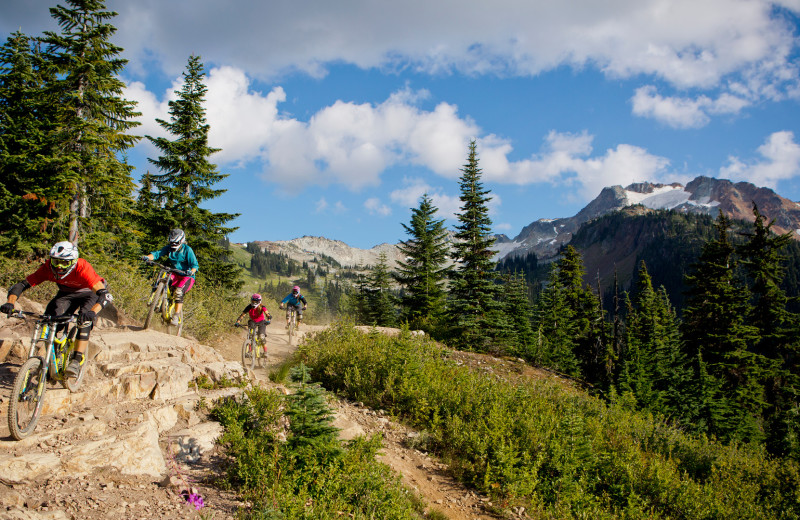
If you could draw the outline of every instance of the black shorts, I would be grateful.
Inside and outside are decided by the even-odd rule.
[[[52,315],[73,314],[77,312],[89,312],[98,300],[97,293],[90,289],[82,289],[80,290],[71,292],[59,290],[53,299],[46,305],[45,314]],[[83,328],[78,327],[82,337],[81,339],[88,339],[88,334],[92,327],[90,326]],[[60,324],[59,329],[65,326]]]
[[[259,322],[255,322],[252,320],[248,320],[248,328],[257,328],[256,332],[258,336],[266,336],[266,331],[267,321],[263,320]]]
[[[294,308],[297,314],[299,320],[302,316],[302,307],[301,305],[297,305],[287,304],[286,309],[286,318],[289,319],[291,315],[291,309]]]

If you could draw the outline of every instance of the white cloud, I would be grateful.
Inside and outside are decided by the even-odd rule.
[[[300,70],[317,77],[324,75],[328,63],[351,63],[363,68],[413,67],[421,71],[438,73],[455,70],[471,74],[491,73],[533,75],[565,64],[579,67],[593,65],[616,77],[631,77],[642,74],[656,76],[678,87],[711,87],[728,74],[743,72],[776,78],[791,66],[794,27],[774,10],[776,5],[800,13],[796,0],[775,2],[767,0],[637,0],[552,2],[516,0],[498,0],[492,3],[413,0],[400,3],[378,3],[353,0],[331,3],[302,0],[290,4],[254,3],[248,0],[175,0],[165,3],[159,0],[108,0],[109,7],[121,13],[115,21],[121,46],[134,58],[134,67],[159,62],[171,75],[181,71],[187,55],[198,52],[208,61],[258,73],[264,79],[286,71]],[[25,14],[15,13],[14,23]]]
[[[512,163],[506,158],[511,151],[510,145],[491,139],[486,140],[491,144],[489,150],[485,151],[479,146],[481,164],[487,181],[524,185],[546,182],[557,184],[577,184],[578,199],[590,200],[596,196],[603,187],[618,184],[623,185],[646,180],[655,181],[664,175],[669,164],[668,159],[652,155],[642,148],[627,144],[620,144],[616,148],[606,150],[604,156],[591,157],[593,136],[585,132],[578,134],[551,132],[547,136],[543,153]]]
[[[656,88],[652,86],[645,86],[637,89],[632,99],[633,113],[638,116],[653,118],[675,128],[698,128],[706,125],[710,120],[709,114],[736,114],[751,103],[743,98],[730,94],[723,93],[715,100],[703,95],[694,98],[671,96],[673,97],[664,97],[658,94]]]
[[[455,214],[459,212],[461,202],[458,196],[453,196],[443,193],[442,188],[431,186],[421,179],[415,178],[411,179],[407,178],[403,180],[404,187],[394,190],[390,194],[390,200],[395,204],[407,208],[415,208],[419,207],[420,198],[427,193],[431,199],[433,204],[438,210],[434,218],[443,219],[453,219]]]
[[[321,213],[325,211],[328,207],[328,203],[324,197],[322,197],[316,202],[315,207],[315,212],[317,213]]]
[[[747,162],[733,156],[729,157],[727,166],[720,169],[720,176],[724,178],[747,181],[759,186],[765,186],[775,189],[779,181],[800,175],[800,145],[795,142],[793,131],[782,131],[771,134],[764,143],[758,149],[761,159]]]
[[[384,204],[377,198],[370,198],[364,201],[364,207],[370,215],[377,215],[383,217],[391,215],[391,208]]]

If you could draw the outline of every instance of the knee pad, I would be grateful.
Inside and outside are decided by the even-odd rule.
[[[75,339],[82,340],[88,340],[89,338],[90,332],[93,328],[93,324],[89,324],[88,326],[78,328],[77,338]]]
[[[174,299],[176,303],[182,303],[183,301],[184,290],[183,287],[176,287],[174,290]]]

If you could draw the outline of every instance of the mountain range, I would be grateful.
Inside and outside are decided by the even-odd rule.
[[[732,220],[754,221],[753,202],[757,205],[761,214],[774,222],[772,229],[779,233],[792,232],[795,239],[800,239],[800,204],[780,196],[770,188],[758,187],[751,183],[700,176],[685,185],[679,184],[634,183],[626,187],[617,185],[604,188],[599,195],[573,217],[539,219],[525,226],[513,240],[504,235],[496,235],[497,260],[510,256],[519,256],[534,253],[542,262],[554,258],[562,247],[570,242],[575,233],[586,223],[605,215],[633,206],[639,206],[653,210],[671,210],[676,212],[704,214],[716,217],[721,210]],[[305,236],[287,241],[256,241],[266,251],[284,254],[298,261],[313,261],[322,255],[332,258],[342,266],[365,267],[376,264],[381,253],[385,253],[390,266],[402,259],[396,244],[383,243],[370,249],[354,248],[340,241],[322,237]]]

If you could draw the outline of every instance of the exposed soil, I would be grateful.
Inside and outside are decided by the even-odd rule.
[[[170,518],[199,518],[234,519],[238,509],[248,507],[233,494],[219,488],[215,482],[220,470],[220,452],[215,448],[192,464],[178,464],[168,457],[174,480],[176,473],[188,480],[204,500],[206,507],[197,513],[178,492],[179,486],[141,476],[126,476],[104,467],[98,467],[89,475],[78,478],[63,478],[9,485],[0,477],[0,519],[70,519],[107,520],[111,514],[123,518],[161,519]],[[347,430],[369,435],[379,433],[385,442],[380,459],[400,474],[404,483],[415,490],[431,510],[453,520],[501,519],[490,499],[463,486],[450,475],[447,466],[413,447],[417,433],[394,421],[383,412],[369,409],[360,404],[339,400],[334,403],[338,414],[337,425]],[[115,404],[99,400],[62,415],[42,416],[34,436],[56,432],[40,442],[15,443],[9,436],[4,416],[0,429],[0,451],[13,454],[57,452],[88,436],[94,424],[103,423],[106,428],[123,433],[136,424],[155,403],[149,399]],[[505,377],[552,377],[512,360],[503,360],[480,355],[455,352],[454,356],[464,364]],[[268,355],[266,367],[256,369],[253,374],[262,386],[276,385],[268,380],[268,372],[275,369],[296,351],[279,322],[268,327]],[[0,406],[7,407],[12,378],[22,360],[10,359],[0,367]],[[218,350],[227,360],[240,361],[242,336],[233,335]],[[168,435],[161,435],[162,452],[169,455],[171,442]],[[303,325],[299,338],[324,327]],[[505,512],[506,516],[526,518],[525,511]],[[183,419],[171,431],[188,427]],[[144,335],[152,332],[130,327]],[[105,331],[96,329],[92,334],[102,335]]]

